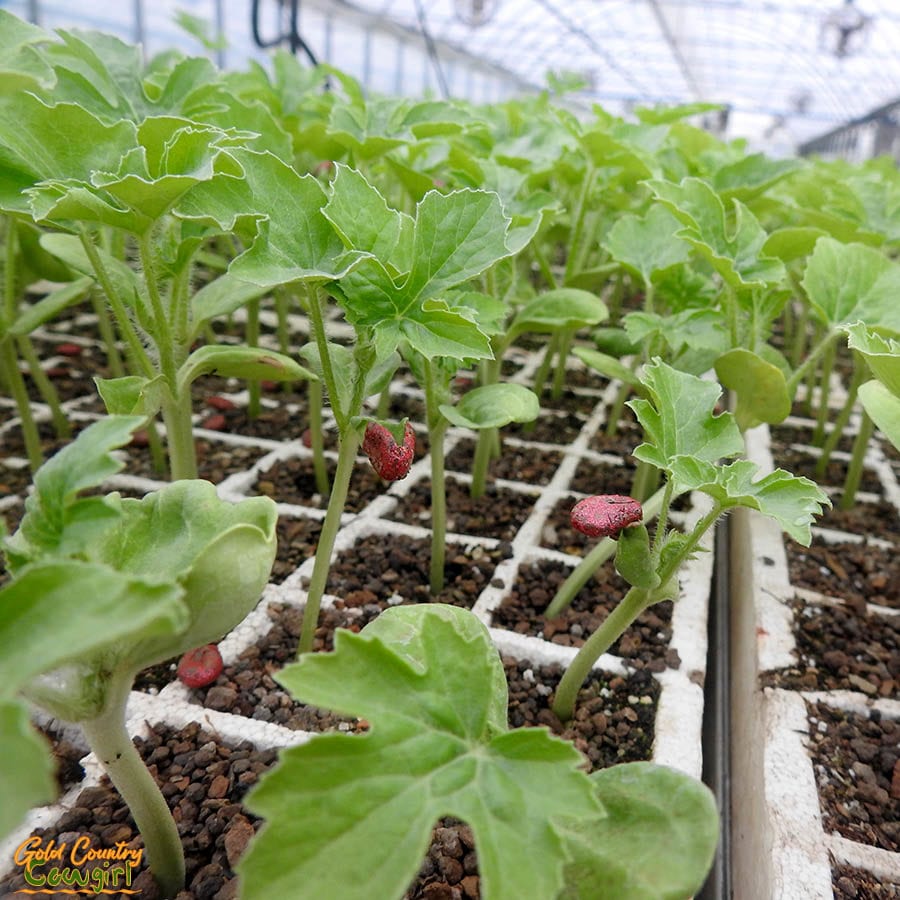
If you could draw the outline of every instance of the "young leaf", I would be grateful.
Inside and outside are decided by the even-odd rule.
[[[894,394],[900,397],[900,342],[893,337],[887,338],[869,329],[861,321],[843,328],[848,336],[848,346],[852,349],[860,352],[874,375]]]
[[[124,376],[112,379],[94,378],[95,383],[109,415],[137,415],[147,418],[155,415],[161,407],[165,382],[164,376],[159,375],[151,379],[140,376]]]
[[[776,366],[748,350],[737,347],[716,359],[715,370],[722,387],[735,391],[737,399],[735,418],[742,431],[763,423],[781,423],[791,412],[791,401],[784,373]]]
[[[279,679],[298,699],[369,719],[373,728],[363,737],[334,734],[314,737],[309,743],[284,751],[278,768],[265,776],[248,801],[268,822],[239,865],[246,900],[291,895],[299,883],[311,895],[352,900],[400,897],[419,867],[436,820],[447,814],[461,818],[472,827],[478,850],[482,896],[487,900],[520,900],[524,897],[555,897],[561,888],[564,856],[553,822],[560,816],[595,819],[603,815],[574,749],[541,729],[506,730],[507,689],[503,669],[485,628],[468,611],[446,605],[424,604],[390,609],[358,635],[339,630],[333,654],[310,654],[280,672]],[[282,850],[286,844],[293,849],[287,859]]]
[[[264,379],[279,381],[317,380],[317,376],[284,354],[259,348],[222,345],[204,345],[191,354],[178,371],[178,392],[187,391],[190,384],[200,376],[210,374],[247,379]]]
[[[54,776],[56,765],[51,755],[49,745],[31,726],[29,712],[25,704],[14,700],[0,700],[0,757],[5,761],[0,770],[0,795],[5,800],[0,806],[0,841],[16,827],[32,807],[52,802],[57,792]]]
[[[859,397],[866,411],[875,424],[887,437],[896,448],[900,449],[900,396],[892,392],[882,383],[874,379],[862,385],[859,389]]]
[[[712,464],[721,457],[732,457],[744,451],[744,442],[733,416],[729,413],[715,414],[714,410],[721,394],[720,385],[677,370],[656,359],[647,366],[641,379],[651,398],[628,401],[643,428],[645,441],[634,452],[635,457],[670,473],[676,458],[687,455]]]
[[[609,816],[598,823],[570,827],[566,832],[566,849],[572,856],[565,873],[567,885],[558,900],[682,900],[693,895],[701,886],[711,865],[718,838],[718,813],[713,795],[702,783],[676,770],[646,762],[637,762],[612,766],[591,774],[597,793]]]
[[[608,319],[608,310],[605,303],[595,294],[575,288],[560,288],[542,294],[529,301],[518,311],[508,332],[508,341],[512,342],[515,338],[526,332],[551,333],[558,330],[579,328],[598,324]]]
[[[806,268],[802,283],[813,309],[831,329],[860,320],[870,326],[880,326],[900,331],[900,305],[896,302],[900,291],[900,265],[891,261],[880,251],[861,244],[843,244],[831,238],[821,238],[817,242]]]
[[[455,407],[443,403],[440,407],[440,411],[451,424],[476,430],[480,429],[502,427],[512,422],[530,422],[537,418],[540,411],[539,399],[532,391],[519,384],[507,383],[494,383],[476,388],[466,393]]]
[[[640,275],[644,282],[650,282],[654,273],[687,261],[690,255],[689,246],[675,236],[681,223],[663,205],[658,204],[651,207],[645,216],[626,215],[618,218],[602,244],[612,257]]]
[[[724,510],[739,506],[752,508],[776,520],[780,527],[799,543],[808,546],[811,540],[810,529],[814,516],[821,515],[823,508],[832,506],[829,498],[813,481],[778,469],[758,480],[752,480],[758,472],[758,466],[750,460],[738,460],[725,466],[716,466],[704,461],[683,457],[673,461],[671,468],[672,478],[681,491],[700,490],[712,496]]]

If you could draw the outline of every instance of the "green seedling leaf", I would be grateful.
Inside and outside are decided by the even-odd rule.
[[[774,519],[787,534],[802,545],[809,546],[811,539],[810,527],[814,516],[821,515],[823,508],[832,506],[828,496],[811,480],[793,475],[779,468],[759,480],[753,481],[759,467],[751,461],[741,459],[719,468],[702,460],[683,457],[672,461],[672,478],[682,490],[700,490],[710,495],[725,509],[740,506],[755,509]]]
[[[431,191],[418,203],[414,229],[412,264],[408,274],[398,282],[393,278],[389,261],[370,258],[339,282],[338,291],[349,321],[358,329],[372,329],[378,358],[384,358],[404,341],[425,357],[490,358],[492,354],[488,338],[473,319],[471,311],[464,307],[454,308],[443,298],[446,292],[476,276],[498,260],[511,254],[506,242],[509,220],[505,215],[497,195],[479,191],[461,190],[446,195]]]
[[[0,664],[0,693],[8,697],[30,684],[36,676],[103,651],[116,648],[126,641],[158,635],[171,635],[187,627],[189,622],[186,608],[181,601],[183,590],[176,584],[160,580],[158,571],[144,578],[132,576],[98,563],[70,559],[34,563],[0,592],[0,635],[5,649]],[[53,622],[52,636],[48,640],[48,625]]]
[[[821,238],[816,244],[805,271],[802,283],[813,309],[832,330],[859,321],[871,326],[882,326],[896,331],[900,329],[900,304],[896,301],[900,293],[900,265],[891,261],[879,250],[860,244],[843,244],[831,238]]]
[[[84,299],[93,283],[92,279],[88,277],[82,277],[52,291],[39,301],[21,311],[9,328],[8,333],[17,336],[22,336],[30,334],[39,326],[55,317],[64,309],[79,302]]]
[[[0,96],[7,93],[14,94],[23,91],[38,92],[51,88],[55,79],[53,71],[33,45],[47,41],[48,35],[43,30],[20,19],[4,9],[0,9]]]
[[[725,388],[735,391],[737,403],[734,413],[739,428],[744,431],[762,423],[781,423],[791,412],[791,400],[784,372],[776,366],[748,350],[737,348],[725,353],[716,360],[715,369],[719,381]]]
[[[722,457],[732,457],[744,451],[744,442],[733,416],[728,413],[715,414],[715,408],[721,395],[720,385],[677,370],[656,359],[645,370],[641,380],[650,398],[627,401],[643,427],[645,440],[634,452],[635,457],[671,474],[677,458],[687,456],[712,464]]]
[[[509,314],[509,305],[504,301],[486,294],[474,291],[467,291],[459,293],[453,293],[448,301],[453,307],[471,310],[480,330],[491,337],[501,334],[506,330],[506,321]]]
[[[734,290],[756,285],[771,285],[781,281],[786,272],[780,260],[763,255],[762,249],[768,235],[747,207],[734,199],[734,222],[729,224],[722,200],[710,186],[700,179],[689,177],[676,184],[657,180],[646,182],[656,197],[664,203],[685,226],[677,235],[697,249],[711,264]]]
[[[256,235],[252,246],[234,260],[229,271],[237,278],[267,288],[294,282],[323,282],[346,275],[364,256],[360,251],[346,251],[333,227],[321,213],[327,199],[323,188],[312,175],[301,176],[294,169],[272,154],[232,148],[228,154],[239,162],[244,171],[243,177],[217,179],[214,183],[198,185],[185,196],[176,209],[177,215],[225,230],[248,229],[250,222],[256,222]]]
[[[722,197],[739,199],[743,201],[748,201],[762,193],[779,181],[802,167],[805,163],[795,159],[773,159],[761,153],[747,155],[717,170],[712,179],[712,186]]]
[[[900,396],[900,342],[892,337],[886,337],[869,329],[860,321],[844,328],[848,336],[848,347],[861,353],[873,374],[895,395]]]
[[[268,289],[236,278],[232,273],[226,272],[196,292],[191,299],[191,307],[194,337],[198,334],[206,322],[216,317],[229,315],[249,302],[259,298],[267,293]]]
[[[339,164],[332,185],[331,196],[322,213],[332,224],[346,247],[370,253],[395,275],[409,272],[412,265],[414,220],[409,216],[390,208],[382,196],[359,172]]]
[[[31,726],[29,712],[25,704],[14,700],[0,700],[0,753],[5,764],[0,768],[0,795],[5,799],[0,808],[0,839],[4,838],[16,828],[31,808],[52,802],[57,794],[55,775],[56,764],[50,752],[50,746]]]
[[[132,433],[144,423],[143,417],[125,416],[112,416],[92,424],[82,431],[72,443],[63,448],[43,465],[34,476],[34,491],[26,501],[26,513],[16,534],[4,542],[10,571],[14,573],[29,560],[77,553],[81,547],[86,545],[119,514],[100,497],[80,499],[76,496],[79,491],[94,487],[123,468],[124,463],[112,456],[111,451],[129,442]]]
[[[571,330],[598,324],[608,319],[608,310],[605,303],[595,294],[575,288],[562,288],[544,293],[531,300],[517,312],[508,333],[510,342],[520,335],[527,332],[550,333],[560,330]]]
[[[155,415],[161,407],[165,385],[165,380],[162,374],[150,379],[139,376],[124,376],[112,379],[93,378],[109,415],[141,416],[146,419]]]
[[[668,346],[671,352],[668,357],[681,370],[700,375],[709,369],[714,359],[727,350],[731,343],[721,310],[705,308],[701,309],[694,308],[667,315],[639,311],[626,314],[623,321],[625,329],[631,339],[643,346]]]
[[[639,121],[651,124],[667,124],[677,122],[689,117],[710,112],[714,112],[722,109],[720,104],[705,102],[696,102],[670,106],[666,105],[649,107],[639,106],[635,108],[634,112]]]
[[[778,229],[770,233],[763,246],[763,253],[768,256],[773,256],[779,258],[785,263],[789,263],[807,256],[812,252],[819,238],[828,235],[825,231],[818,228],[797,226]]]
[[[637,353],[640,349],[640,343],[632,339],[623,327],[602,327],[594,331],[591,336],[599,353],[612,356],[617,359]]]
[[[577,826],[566,831],[566,847],[572,858],[566,870],[567,887],[559,896],[559,900],[680,900],[695,895],[702,884],[711,865],[718,839],[718,815],[713,795],[701,782],[673,769],[645,762],[637,762],[612,766],[591,774],[597,793],[609,816],[595,824]]]
[[[266,775],[247,801],[252,809],[266,818],[266,825],[239,864],[246,900],[294,895],[299,883],[307,894],[351,900],[401,896],[418,869],[429,844],[433,824],[442,816],[454,815],[472,826],[477,848],[484,900],[520,900],[524,897],[556,897],[562,886],[563,851],[553,823],[560,816],[597,819],[603,815],[575,749],[542,729],[506,730],[507,688],[502,666],[484,626],[468,611],[446,605],[422,604],[389,609],[359,634],[338,630],[333,654],[308,654],[277,677],[297,699],[368,719],[373,727],[366,736],[324,735],[283,752],[278,768]],[[293,849],[287,860],[282,849],[286,844]]]
[[[278,382],[308,380],[319,380],[316,375],[284,354],[260,348],[223,345],[205,345],[193,352],[183,364],[177,374],[179,393],[185,393],[196,378],[204,375],[217,374],[223,377],[233,377],[252,380],[270,380]]]
[[[645,525],[638,524],[623,529],[618,535],[615,560],[615,567],[618,572],[630,585],[651,591],[660,585],[660,581],[650,547],[649,535]]]
[[[876,425],[886,436],[896,448],[900,449],[900,396],[891,392],[886,385],[875,379],[862,385],[859,389],[859,396],[867,413]]]
[[[609,231],[603,245],[612,257],[639,275],[645,283],[649,283],[654,273],[687,261],[690,255],[689,245],[675,237],[680,225],[680,221],[662,205],[658,204],[651,207],[645,216],[627,215],[620,217]]]
[[[476,388],[464,394],[456,406],[441,404],[440,409],[443,416],[453,425],[477,430],[487,428],[498,428],[514,422],[533,422],[541,411],[538,397],[530,390],[522,385],[511,383],[494,383]]]
[[[276,550],[277,506],[267,497],[255,497],[233,504],[220,500],[213,484],[200,480],[181,480],[139,500],[127,498],[121,501],[122,518],[100,546],[92,547],[92,558],[131,576],[151,580],[163,573],[167,582],[180,584],[191,622],[188,627],[171,636],[148,637],[122,649],[121,661],[136,670],[219,639],[245,617],[257,602],[268,578]]]
[[[590,368],[611,379],[619,380],[639,392],[643,392],[643,386],[637,374],[628,367],[622,364],[618,359],[603,353],[582,347],[575,347],[572,352]]]
[[[344,410],[350,409],[359,376],[359,369],[354,352],[349,348],[338,344],[328,343],[328,353],[332,363],[332,369],[339,407]],[[362,399],[378,394],[388,385],[401,361],[398,353],[392,353],[383,360],[376,362],[368,371]],[[299,355],[320,380],[324,381],[324,375],[318,346],[313,341],[304,345],[299,351]]]

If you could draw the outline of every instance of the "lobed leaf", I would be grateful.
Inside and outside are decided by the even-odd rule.
[[[478,849],[482,896],[487,900],[555,897],[561,888],[564,853],[554,823],[560,816],[595,819],[603,814],[574,748],[541,729],[506,730],[506,684],[502,666],[485,628],[467,611],[447,605],[424,604],[390,609],[358,635],[339,630],[334,653],[307,655],[281,672],[278,679],[296,696],[316,705],[366,717],[373,726],[366,736],[325,735],[283,753],[279,767],[264,777],[248,804],[268,822],[239,865],[245,898],[335,896],[346,900],[401,897],[419,867],[436,820],[450,814],[471,825]],[[285,843],[293,848],[288,860],[282,851]]]
[[[680,222],[663,205],[658,204],[651,207],[645,216],[641,217],[631,214],[619,217],[609,231],[603,245],[613,258],[627,266],[639,274],[645,283],[649,283],[654,273],[687,261],[690,254],[688,245],[676,236]]]

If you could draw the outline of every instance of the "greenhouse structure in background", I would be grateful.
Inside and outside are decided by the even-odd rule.
[[[587,110],[594,102],[619,115],[641,104],[707,102],[723,105],[705,124],[724,138],[746,137],[753,148],[777,155],[813,153],[859,160],[883,154],[900,156],[900,7],[891,0],[505,0],[130,0],[116,5],[74,0],[2,0],[1,7],[44,27],[98,28],[144,46],[148,55],[173,46],[196,53],[201,47],[182,24],[206,34],[206,50],[222,68],[242,66],[248,59],[265,60],[267,46],[288,46],[308,59],[331,64],[356,77],[366,88],[379,93],[491,102],[554,85],[567,92],[567,102]]]

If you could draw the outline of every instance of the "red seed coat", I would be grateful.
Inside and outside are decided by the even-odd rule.
[[[403,444],[397,444],[389,430],[378,423],[370,422],[367,426],[362,446],[363,451],[380,477],[388,482],[403,479],[408,474],[414,457],[415,441],[415,434],[409,422],[406,423]]]
[[[641,521],[643,514],[641,504],[633,498],[622,495],[595,495],[582,500],[573,507],[570,516],[570,521],[573,528],[591,537],[616,536],[623,528]]]
[[[178,665],[177,674],[180,680],[189,687],[196,688],[207,686],[216,680],[223,669],[223,663],[221,655],[216,644],[212,643],[189,651],[183,655]]]

